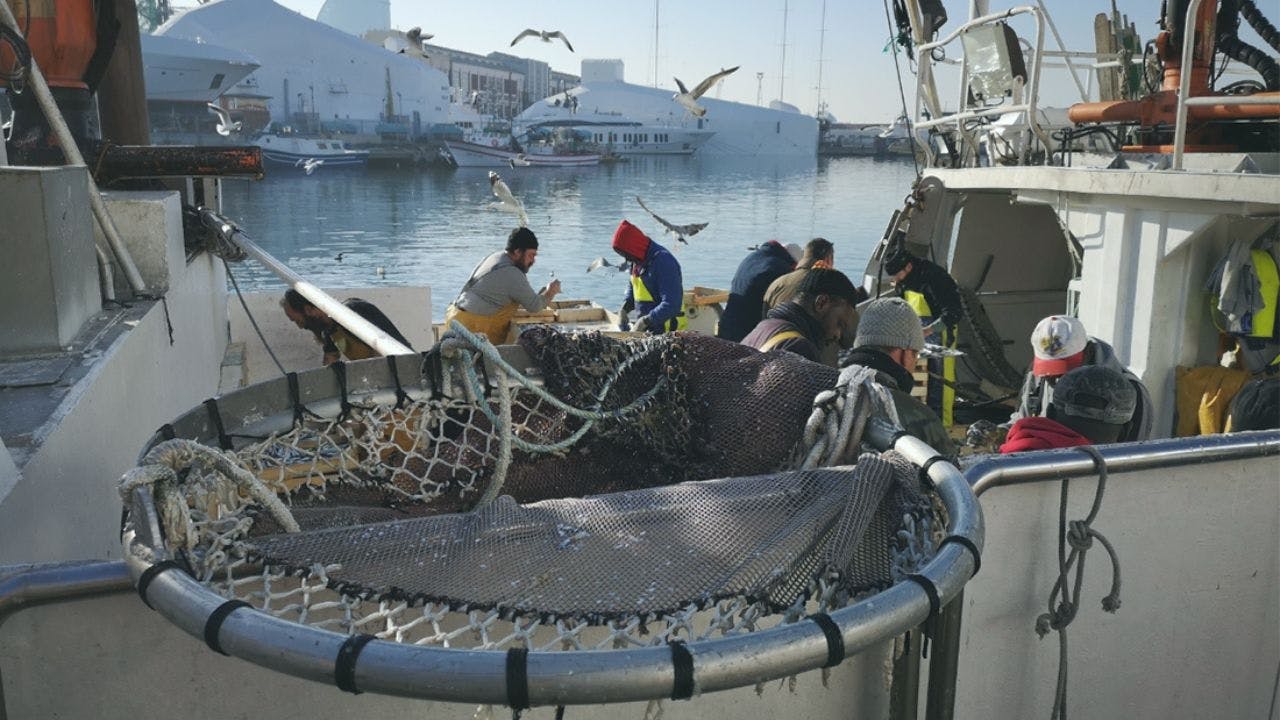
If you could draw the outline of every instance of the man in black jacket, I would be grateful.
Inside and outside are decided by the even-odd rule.
[[[746,256],[738,266],[730,287],[730,295],[718,324],[717,337],[735,342],[741,341],[763,317],[764,299],[765,292],[776,279],[793,270],[800,254],[799,246],[785,246],[773,239],[762,244]]]
[[[956,330],[964,312],[957,283],[943,268],[928,260],[912,255],[899,245],[885,257],[884,269],[907,302],[922,320],[928,323],[923,332],[930,342],[949,348],[956,347]],[[929,359],[930,380],[927,387],[927,404],[941,415],[944,426],[953,425],[954,388],[949,383],[956,383],[955,358],[944,357]]]
[[[857,295],[852,283],[842,272],[831,269],[809,269],[802,281],[799,294],[795,298],[772,309],[743,340],[742,344],[764,351],[777,350],[788,350],[814,362],[822,362],[824,347],[839,340],[848,315],[852,314]]]

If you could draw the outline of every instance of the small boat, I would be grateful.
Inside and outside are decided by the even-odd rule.
[[[586,152],[563,152],[554,146],[537,144],[531,145],[522,152],[510,150],[495,139],[488,146],[472,142],[445,139],[444,144],[457,167],[509,167],[515,165],[537,167],[561,167],[598,165],[601,158],[600,153]]]
[[[255,142],[262,150],[263,161],[279,167],[301,168],[309,161],[322,161],[324,168],[355,167],[366,166],[370,153],[366,150],[347,149],[343,141],[331,139],[287,134],[263,134]]]

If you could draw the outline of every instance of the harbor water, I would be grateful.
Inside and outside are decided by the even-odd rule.
[[[620,219],[630,220],[678,255],[686,286],[727,287],[747,249],[770,239],[801,244],[818,235],[836,244],[836,265],[859,283],[866,261],[894,211],[909,191],[915,173],[910,160],[878,161],[870,158],[766,159],[647,157],[613,165],[579,168],[505,168],[498,171],[524,205],[542,245],[529,278],[536,288],[555,278],[562,282],[563,297],[588,298],[615,309],[626,292],[626,276],[606,268],[589,274],[586,267],[597,257],[619,260],[609,247],[612,233]],[[433,319],[437,321],[481,257],[500,248],[516,223],[515,216],[489,208],[494,200],[485,169],[369,170],[331,170],[322,166],[313,174],[274,172],[261,181],[226,181],[223,208],[253,240],[320,287],[429,286],[433,292]],[[636,203],[637,195],[655,212],[675,224],[710,223],[686,244],[679,244]],[[284,289],[278,280],[252,262],[232,267],[242,289]]]

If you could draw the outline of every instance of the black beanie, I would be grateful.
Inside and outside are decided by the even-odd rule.
[[[517,250],[538,249],[538,241],[536,235],[526,227],[519,227],[512,231],[508,239],[506,246],[506,251],[511,252]]]

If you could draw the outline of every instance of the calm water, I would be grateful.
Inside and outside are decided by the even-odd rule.
[[[562,281],[565,297],[587,297],[614,308],[626,291],[626,276],[605,269],[588,274],[585,267],[598,256],[616,257],[610,249],[610,237],[619,220],[628,219],[678,254],[686,284],[726,287],[747,248],[772,238],[802,244],[818,234],[836,243],[836,264],[858,282],[870,252],[914,178],[910,162],[849,158],[795,161],[688,158],[643,158],[616,165],[584,168],[514,168],[499,172],[523,202],[542,246],[530,279],[536,288],[554,276]],[[486,170],[370,171],[327,171],[322,166],[311,176],[277,174],[259,182],[227,181],[223,207],[249,236],[282,261],[322,287],[362,287],[382,285],[427,285],[433,289],[433,311],[437,320],[482,256],[502,247],[515,216],[486,208],[492,199]],[[675,224],[710,222],[688,245],[676,244],[635,202],[637,194],[652,209]],[[266,290],[284,288],[274,276],[250,261],[235,267],[242,287]]]

